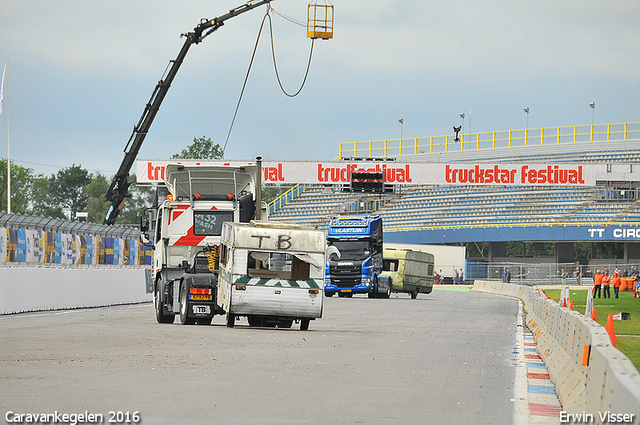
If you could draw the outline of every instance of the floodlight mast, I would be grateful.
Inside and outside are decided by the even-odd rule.
[[[190,32],[182,34],[186,39],[176,59],[170,62],[162,78],[157,84],[145,109],[130,137],[124,150],[125,156],[107,192],[105,199],[112,203],[102,224],[111,225],[115,223],[121,209],[126,199],[129,195],[128,190],[129,186],[128,179],[129,173],[159,109],[191,45],[200,43],[202,40],[222,26],[226,20],[265,4],[269,3],[274,0],[251,0],[245,4],[231,10],[226,14],[210,20],[205,18]]]

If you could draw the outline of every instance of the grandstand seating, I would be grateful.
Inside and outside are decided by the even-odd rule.
[[[526,225],[623,221],[640,220],[640,205],[631,208],[632,200],[602,202],[595,199],[601,188],[591,187],[568,190],[563,188],[519,187],[502,186],[498,187],[465,186],[443,187],[417,187],[409,188],[392,198],[375,212],[383,217],[386,228],[460,226],[506,225],[511,224]],[[329,217],[345,211],[346,204],[360,202],[351,194],[340,192],[326,194],[326,188],[319,186],[311,186],[304,193],[271,215],[269,219],[293,221],[305,225],[316,225],[324,229]]]
[[[567,189],[562,187],[461,186],[417,186],[405,187],[394,194],[384,194],[382,206],[373,211],[383,217],[386,229],[509,225],[537,225],[607,223],[640,221],[640,202],[633,199],[603,199],[604,187],[597,186]],[[551,162],[555,163],[572,161],[606,163],[630,163],[640,160],[640,146],[638,141],[611,142],[605,150],[593,143],[578,143],[559,146],[540,146],[533,149],[489,149],[413,156],[411,160],[429,162],[483,160],[500,162],[505,161]],[[304,192],[270,213],[270,219],[292,221],[305,225],[314,225],[325,230],[330,217],[343,212],[361,201],[358,195],[342,192],[339,186],[308,185]]]

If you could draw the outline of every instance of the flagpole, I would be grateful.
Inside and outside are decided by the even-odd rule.
[[[7,213],[11,214],[11,176],[10,153],[10,102],[8,78],[8,71],[7,73],[7,135],[7,199]],[[8,59],[7,57],[5,69],[9,70],[8,69]]]

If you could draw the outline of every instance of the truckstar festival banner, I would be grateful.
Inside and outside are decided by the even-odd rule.
[[[562,186],[594,186],[596,182],[596,174],[601,171],[602,166],[591,164],[568,164],[512,163],[475,163],[469,162],[453,164],[429,163],[411,163],[371,161],[357,162],[321,162],[287,161],[275,162],[263,161],[263,179],[264,183],[289,184],[350,184],[352,172],[383,172],[385,184],[424,185],[459,185]],[[138,183],[151,183],[164,181],[164,172],[166,164],[178,162],[174,160],[137,160],[137,173]],[[235,161],[231,162],[214,161],[181,160],[177,163],[192,165],[216,165],[225,166],[255,165],[255,163]]]

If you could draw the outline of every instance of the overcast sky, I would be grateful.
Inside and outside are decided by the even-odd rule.
[[[403,137],[450,135],[452,126],[461,124],[460,112],[466,113],[466,132],[481,132],[526,127],[525,106],[530,108],[528,128],[589,124],[595,111],[595,123],[640,122],[640,2],[636,0],[540,0],[536,2],[512,0],[455,1],[445,0],[334,0],[335,14],[334,40],[316,40],[308,81],[299,96],[290,99],[281,92],[274,74],[268,27],[264,29],[246,90],[226,152],[226,159],[251,159],[258,155],[270,160],[333,160],[338,154],[338,143],[399,138],[399,117],[404,118]],[[173,1],[0,0],[0,67],[9,59],[8,94],[0,120],[0,157],[7,157],[7,119],[10,111],[11,159],[47,176],[73,164],[111,176],[118,168],[128,139],[168,62],[176,57],[183,44],[180,34],[192,30],[202,18],[219,17],[245,0]],[[156,118],[138,158],[165,159],[185,148],[196,137],[208,137],[224,145],[266,6],[234,18],[200,44],[192,46]],[[303,79],[311,44],[304,28],[273,14],[273,28],[278,68],[286,90],[295,92]],[[307,0],[273,0],[273,9],[298,21],[306,21]]]

